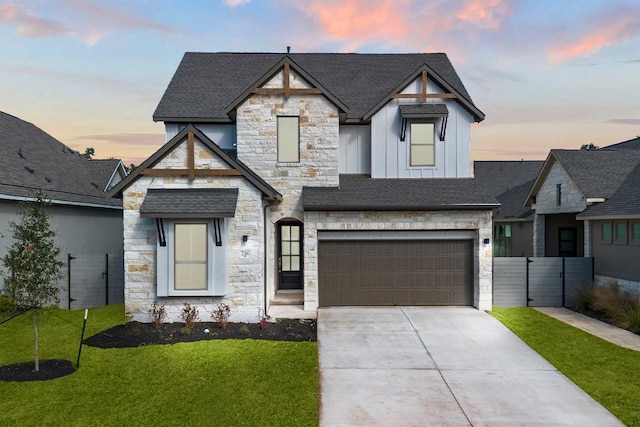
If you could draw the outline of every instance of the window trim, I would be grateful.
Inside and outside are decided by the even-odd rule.
[[[600,242],[603,244],[612,244],[613,240],[613,229],[612,222],[610,221],[604,221],[599,224],[600,226]],[[608,225],[609,231],[609,236],[605,238],[604,227]]]
[[[227,231],[228,225],[226,219],[220,218],[220,236],[222,240],[222,246],[216,246],[214,219],[166,219],[164,223],[166,240],[166,246],[161,246],[158,238],[156,249],[157,297],[221,296],[226,295],[228,278],[227,271]],[[207,289],[195,290],[175,290],[175,224],[207,224]]]
[[[621,245],[626,246],[628,243],[628,226],[627,221],[613,221],[612,233],[613,235],[613,243],[616,245]],[[624,236],[618,237],[618,226],[624,226]]]
[[[629,228],[628,226],[629,234],[629,244],[632,245],[636,246],[640,246],[640,235],[639,233],[637,240],[634,236],[633,232],[633,228],[637,226],[640,232],[640,220],[631,220],[633,221],[629,221]]]
[[[562,202],[562,184],[560,183],[561,184],[556,184],[556,206],[561,206]]]
[[[409,138],[408,151],[409,161],[408,163],[410,168],[422,168],[435,167],[436,161],[436,148],[435,121],[427,120],[411,120],[409,124],[410,133]],[[433,163],[429,164],[417,164],[417,165],[413,163],[413,149],[414,145],[419,146],[430,146],[432,149]],[[431,125],[431,143],[421,144],[423,143],[414,143],[414,133],[413,129],[414,125]]]
[[[287,163],[291,164],[300,163],[300,117],[296,115],[278,115],[276,121],[277,121],[276,144],[276,151],[277,163]],[[295,144],[297,149],[296,152],[296,156],[295,160],[281,159],[281,152],[284,158],[285,147],[287,143],[294,143],[287,141],[281,140],[281,119],[295,119],[297,132],[296,133],[297,140]]]

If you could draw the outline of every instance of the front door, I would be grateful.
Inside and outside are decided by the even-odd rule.
[[[577,227],[559,227],[559,257],[577,257]]]
[[[279,289],[303,289],[303,261],[302,256],[303,230],[302,223],[297,221],[279,223],[278,228],[278,258],[279,280]]]

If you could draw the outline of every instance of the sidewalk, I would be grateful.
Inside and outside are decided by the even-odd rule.
[[[606,323],[578,313],[566,308],[556,307],[532,307],[536,310],[550,316],[605,340],[620,346],[640,352],[640,336],[629,331],[610,325]]]

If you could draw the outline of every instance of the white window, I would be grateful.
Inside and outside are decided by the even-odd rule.
[[[166,238],[166,245],[157,244],[157,296],[223,296],[226,292],[227,273],[226,268],[226,248],[227,242],[224,218],[217,220],[164,220],[162,224]]]
[[[285,163],[286,162],[295,163],[299,162],[299,117],[283,116],[277,116],[277,161]]]
[[[434,123],[411,123],[410,132],[410,166],[431,166],[435,165]]]

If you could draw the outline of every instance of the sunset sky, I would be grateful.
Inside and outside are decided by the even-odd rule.
[[[153,122],[152,115],[184,52],[284,52],[289,45],[293,52],[355,52],[362,53],[447,52],[477,106],[486,114],[486,119],[472,128],[473,159],[544,159],[550,148],[577,148],[586,143],[603,146],[633,138],[640,134],[640,0],[306,0],[228,0],[224,1],[152,0],[101,1],[89,0],[0,0],[0,110],[32,123],[78,151],[94,146],[98,158],[115,157],[138,164],[164,143],[163,124]]]

